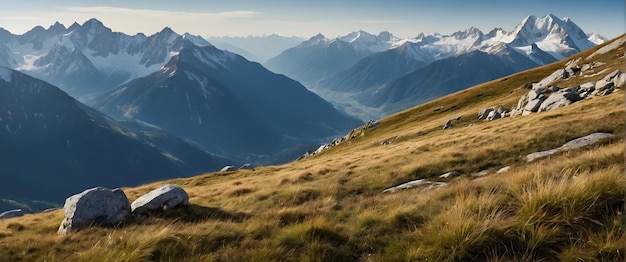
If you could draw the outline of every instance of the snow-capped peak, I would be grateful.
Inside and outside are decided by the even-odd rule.
[[[303,42],[298,46],[302,47],[321,46],[327,45],[330,41],[330,40],[320,33],[318,33],[318,34]]]
[[[608,39],[601,35],[597,33],[591,33],[587,35],[587,39],[593,43],[597,45],[599,45],[604,43],[609,40]]]

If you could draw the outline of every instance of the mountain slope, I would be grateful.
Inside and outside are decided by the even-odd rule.
[[[184,47],[160,70],[146,77],[138,79],[94,99],[93,105],[100,110],[117,118],[140,120],[159,126],[173,133],[190,139],[215,152],[257,154],[276,153],[281,150],[304,143],[312,143],[326,137],[335,135],[358,125],[358,121],[342,115],[327,102],[307,90],[298,83],[284,76],[272,73],[257,63],[250,62],[242,57],[227,51],[220,50],[212,46],[200,47],[186,41]]]
[[[190,194],[190,205],[140,221],[130,221],[115,229],[89,228],[70,236],[57,236],[56,231],[63,218],[63,212],[59,211],[0,221],[0,256],[9,260],[70,260],[77,257],[87,260],[184,260],[286,261],[307,259],[357,261],[361,260],[390,261],[558,261],[562,260],[621,261],[626,244],[623,224],[625,180],[624,173],[624,131],[626,120],[623,92],[583,100],[559,109],[490,121],[477,120],[476,114],[485,108],[516,103],[520,97],[529,93],[524,84],[540,81],[578,58],[579,66],[595,63],[596,67],[553,83],[566,89],[602,79],[613,71],[625,69],[623,36],[619,43],[591,49],[566,60],[511,75],[440,98],[380,120],[376,126],[364,130],[358,135],[312,157],[280,166],[260,167],[254,170],[211,173],[191,178],[170,180],[124,190],[131,201],[166,183],[180,185]],[[614,135],[588,147],[572,149],[532,162],[526,162],[525,155],[562,146],[566,142],[596,132],[610,133]],[[436,182],[426,186],[383,192],[387,188],[419,179]],[[452,128],[442,129],[442,123],[461,116]],[[458,170],[459,177],[439,178],[441,174]]]
[[[116,122],[81,104],[54,86],[21,73],[5,68],[0,68],[0,138],[3,146],[0,150],[1,177],[3,181],[0,186],[0,198],[27,202],[35,200],[61,204],[67,195],[75,193],[87,187],[102,185],[113,187],[134,185],[162,179],[194,175],[209,170],[217,170],[224,165],[234,162],[225,158],[213,156],[165,133],[148,127],[134,128]]]
[[[379,88],[370,90],[358,96],[359,102],[372,107],[384,107],[384,112],[393,113],[411,106],[418,104],[462,90],[471,86],[535,67],[536,63],[512,49],[506,47],[497,54],[489,54],[480,51],[476,51],[454,57],[443,59],[432,63],[416,71],[395,79]]]

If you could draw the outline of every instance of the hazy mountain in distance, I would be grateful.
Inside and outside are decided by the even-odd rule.
[[[208,37],[207,40],[220,49],[228,50],[243,56],[249,60],[263,63],[287,49],[295,46],[306,39],[305,38],[293,36],[290,37],[273,34],[272,35],[254,36],[239,37],[235,36],[224,36],[220,37],[214,36]]]
[[[251,62],[239,55],[210,46],[199,47],[189,42],[183,42],[183,48],[162,69],[145,77],[136,79],[94,99],[94,107],[118,119],[137,120],[149,123],[175,134],[193,141],[213,152],[229,155],[270,155],[297,145],[315,143],[321,139],[340,134],[359,125],[360,121],[344,115],[335,109],[332,105],[308,90],[297,82],[282,75],[272,73],[257,63]]]

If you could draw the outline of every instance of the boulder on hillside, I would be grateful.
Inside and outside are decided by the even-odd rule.
[[[487,119],[487,118],[492,111],[493,113],[494,109],[492,108],[488,108],[481,110],[478,114],[478,120],[483,120]]]
[[[65,234],[75,232],[84,227],[94,225],[108,227],[121,223],[129,215],[131,210],[129,200],[123,191],[119,188],[112,190],[101,187],[96,187],[72,196],[66,199],[64,207],[65,216],[58,230],[58,234]]]
[[[613,134],[607,133],[594,133],[589,135],[572,140],[566,143],[560,147],[544,151],[537,152],[529,154],[526,157],[527,163],[535,160],[541,158],[565,151],[579,148],[594,144],[603,139],[614,136]]]
[[[494,110],[495,111],[491,111],[488,115],[486,119],[487,120],[494,120],[498,119],[502,117],[501,114]]]
[[[23,216],[24,214],[25,213],[21,210],[23,209],[14,209],[16,210],[11,210],[0,213],[0,220],[2,219],[6,219]]]
[[[447,185],[446,183],[429,181],[424,179],[421,179],[412,181],[393,187],[383,190],[383,193],[391,193],[395,192],[399,190],[412,188],[419,187],[423,187],[422,191],[440,187]]]
[[[178,206],[184,206],[188,204],[189,200],[187,192],[179,186],[169,184],[156,189],[155,189],[133,201],[131,205],[131,213],[138,215],[144,215],[157,210],[169,210]]]
[[[546,99],[542,102],[539,108],[539,112],[552,110],[569,105],[578,101],[582,99],[578,94],[575,88],[568,88],[552,94]]]
[[[531,113],[536,112],[540,109],[539,108],[543,102],[546,98],[542,93],[541,95],[534,99],[528,101],[528,102],[523,109],[523,111],[522,115],[527,115]]]
[[[595,86],[596,82],[589,82],[581,85],[577,88],[577,91],[578,93],[581,98],[588,98],[592,96],[590,96],[595,90]]]

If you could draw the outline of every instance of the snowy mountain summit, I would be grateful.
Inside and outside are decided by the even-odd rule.
[[[158,70],[182,48],[183,41],[187,40],[199,46],[206,46],[211,45],[201,37],[188,34],[180,35],[167,27],[151,36],[147,36],[141,33],[132,36],[112,31],[96,19],[90,19],[82,24],[74,23],[68,28],[58,22],[46,29],[40,26],[36,27],[22,35],[14,35],[6,31],[1,34],[5,37],[0,38],[0,64],[20,71],[55,84],[72,95],[79,98],[85,95],[116,87],[121,84],[136,78],[144,76]]]

